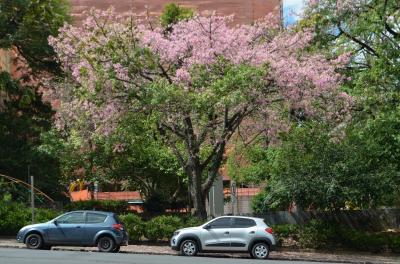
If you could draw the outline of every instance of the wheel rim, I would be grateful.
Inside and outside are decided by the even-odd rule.
[[[192,242],[186,242],[183,246],[183,252],[187,255],[193,255],[195,253],[196,247],[194,243]]]
[[[28,242],[29,245],[33,247],[35,247],[39,244],[39,240],[38,237],[34,236],[30,238]]]
[[[107,239],[102,239],[100,245],[101,243],[101,248],[105,249],[109,249],[111,245],[110,241]]]
[[[265,258],[267,255],[268,254],[268,250],[266,246],[264,245],[259,245],[255,248],[254,252],[257,258]]]

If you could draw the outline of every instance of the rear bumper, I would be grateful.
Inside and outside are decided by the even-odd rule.
[[[270,251],[275,251],[277,247],[276,245],[272,245],[271,243],[270,247]]]
[[[117,244],[121,246],[127,246],[129,241],[129,237],[127,233],[125,232],[119,236],[116,236],[116,240],[115,238]]]

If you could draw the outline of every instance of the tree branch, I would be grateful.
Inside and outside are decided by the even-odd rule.
[[[343,30],[341,26],[341,25],[340,21],[337,26],[338,26],[339,31],[344,35],[364,48],[371,53],[371,54],[377,56],[375,57],[379,57],[379,54],[371,47],[365,43],[351,35]]]

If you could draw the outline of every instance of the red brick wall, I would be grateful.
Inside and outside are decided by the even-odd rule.
[[[82,18],[82,12],[91,8],[94,7],[101,9],[106,9],[113,5],[117,12],[122,13],[132,11],[136,13],[140,13],[146,11],[146,5],[151,15],[159,15],[166,3],[174,2],[186,7],[191,7],[199,11],[214,10],[221,15],[226,15],[235,14],[235,21],[238,23],[248,23],[264,16],[276,8],[275,12],[279,12],[281,0],[174,0],[105,0],[70,0],[72,7],[72,13],[78,23]]]

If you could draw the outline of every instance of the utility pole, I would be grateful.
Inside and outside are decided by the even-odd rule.
[[[30,175],[31,187],[31,202],[32,218],[32,224],[36,223],[35,222],[35,208],[34,191],[34,176],[32,175]]]
[[[236,183],[233,179],[231,182],[231,201],[232,211],[232,215],[235,215],[235,204],[237,203],[236,188]]]

